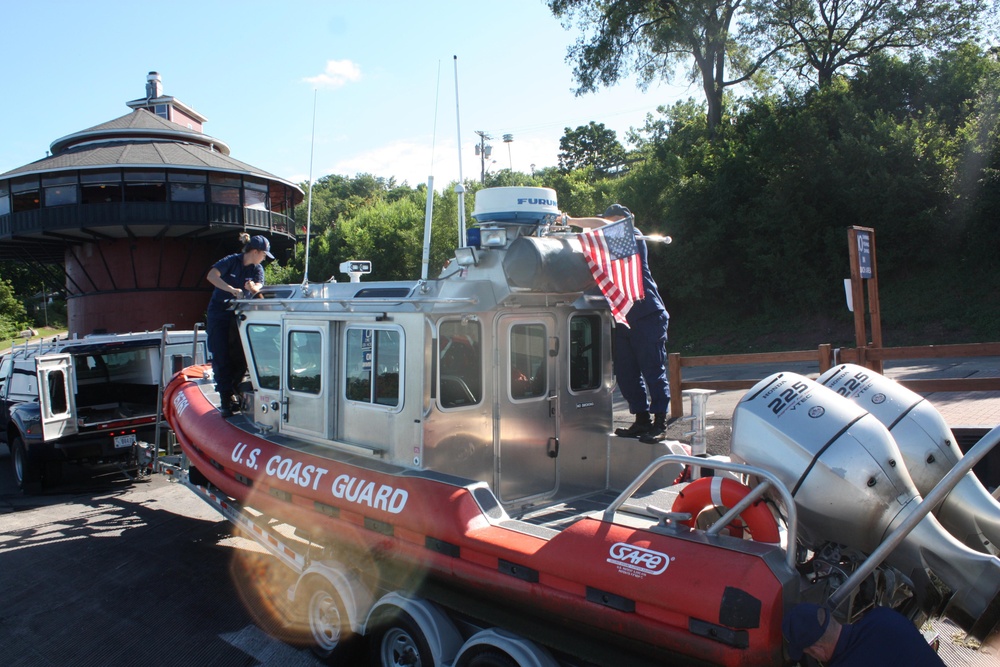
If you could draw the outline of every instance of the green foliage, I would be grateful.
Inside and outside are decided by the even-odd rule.
[[[606,128],[605,124],[591,121],[588,125],[578,126],[575,130],[567,127],[560,141],[559,166],[563,173],[592,166],[595,177],[601,178],[616,174],[623,168],[626,158],[625,149],[618,140],[616,131]]]
[[[22,303],[17,297],[9,280],[0,278],[0,340],[8,340],[16,337],[20,331],[28,328],[27,313]]]

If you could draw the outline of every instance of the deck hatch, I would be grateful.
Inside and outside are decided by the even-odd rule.
[[[614,609],[630,613],[635,613],[635,601],[629,598],[598,589],[588,586],[586,590],[586,599],[590,602],[596,603]]]
[[[537,583],[539,579],[539,575],[538,571],[531,568],[502,559],[498,559],[498,570],[502,573],[522,580],[531,583]]]

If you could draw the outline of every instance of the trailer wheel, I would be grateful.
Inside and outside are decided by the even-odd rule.
[[[38,462],[29,455],[20,435],[14,435],[10,443],[12,467],[16,483],[21,490],[26,494],[39,493],[42,487],[42,470]]]
[[[485,649],[468,656],[464,657],[458,667],[520,667],[519,663],[517,662],[506,653],[498,649]]]
[[[368,635],[370,652],[370,666],[375,667],[434,667],[434,659],[428,643],[420,628],[410,615],[404,611],[398,609],[392,614],[381,614]]]
[[[350,648],[352,635],[347,614],[342,601],[337,593],[329,584],[320,582],[312,592],[308,601],[307,613],[312,642],[311,649],[317,657],[329,661],[342,657]]]

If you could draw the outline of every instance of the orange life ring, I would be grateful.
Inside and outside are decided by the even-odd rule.
[[[690,527],[694,527],[699,514],[710,508],[719,506],[732,508],[750,492],[750,488],[732,479],[724,477],[708,477],[698,479],[690,483],[679,493],[672,506],[672,512],[691,513],[692,519],[681,522]],[[763,501],[757,500],[740,514],[753,541],[774,544],[780,544],[780,537],[777,523],[771,512]],[[737,523],[738,535],[742,537],[742,525]],[[729,533],[734,534],[732,524]]]

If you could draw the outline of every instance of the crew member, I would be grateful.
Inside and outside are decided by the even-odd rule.
[[[666,430],[670,397],[666,366],[666,347],[669,316],[651,274],[648,263],[646,243],[636,230],[636,243],[641,263],[644,298],[634,302],[626,315],[627,326],[615,326],[614,368],[619,388],[635,419],[630,427],[615,429],[616,436],[637,438],[642,436],[644,441],[654,441],[662,437]],[[632,216],[630,210],[618,203],[606,209],[600,216],[581,218],[564,217],[566,224],[589,229],[597,228]]]
[[[883,667],[887,665],[905,665],[909,667],[943,667],[944,663],[917,628],[903,615],[887,607],[876,607],[855,624],[839,624],[829,609],[810,603],[801,603],[792,608],[783,618],[783,634],[788,644],[789,657],[794,661],[799,661],[804,653],[830,667]]]
[[[264,285],[264,271],[262,265],[265,258],[273,259],[267,237],[259,235],[251,236],[242,232],[239,237],[243,247],[241,252],[228,255],[214,264],[207,274],[207,280],[215,287],[207,309],[207,344],[212,357],[213,372],[223,414],[227,416],[240,409],[239,387],[248,368],[238,334],[237,318],[229,303],[230,299],[253,298]]]

